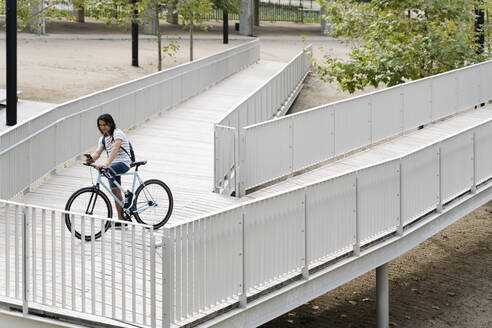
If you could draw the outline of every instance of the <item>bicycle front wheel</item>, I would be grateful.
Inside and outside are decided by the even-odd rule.
[[[78,190],[71,196],[67,202],[65,209],[67,211],[89,215],[93,215],[105,218],[112,218],[112,206],[107,196],[100,190],[93,187],[87,187]],[[110,226],[111,222],[109,221],[104,222],[79,215],[71,214],[65,214],[65,221],[67,228],[71,233],[74,228],[74,235],[78,238],[87,241],[91,241],[93,236],[96,239],[100,238],[103,232],[107,230]]]
[[[163,226],[170,218],[173,208],[173,196],[168,186],[163,182],[153,178],[152,180],[148,180],[139,186],[135,194],[135,200],[133,206],[133,210],[135,218],[139,223],[150,225],[157,229]]]

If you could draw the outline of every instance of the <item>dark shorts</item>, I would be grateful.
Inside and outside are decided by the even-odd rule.
[[[129,168],[125,163],[121,162],[115,162],[110,165],[110,168],[118,174],[122,174],[127,172],[129,169]],[[110,186],[111,189],[117,189],[117,187],[114,181],[118,182],[119,185],[121,185],[121,176],[117,176],[112,179],[108,179]]]

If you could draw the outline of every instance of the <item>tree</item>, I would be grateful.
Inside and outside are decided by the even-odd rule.
[[[85,0],[87,4],[91,6],[91,8],[96,8],[92,12],[97,19],[103,19],[107,25],[114,26],[118,26],[128,28],[132,22],[134,23],[141,24],[146,21],[155,20],[155,26],[157,38],[157,69],[159,72],[162,68],[162,54],[163,52],[169,56],[174,56],[179,49],[177,42],[172,40],[163,46],[162,43],[162,37],[159,24],[162,12],[162,6],[160,0],[140,0],[134,3],[128,0],[113,0],[108,2],[104,2],[99,0]],[[133,15],[135,9],[140,13],[144,13],[146,9],[151,9],[152,17],[144,15],[140,15],[136,19]]]
[[[326,20],[332,27],[335,36],[344,37],[351,46],[351,52],[348,60],[344,61],[335,58],[325,57],[321,63],[315,62],[317,70],[323,80],[331,82],[336,80],[342,89],[352,92],[370,85],[377,87],[380,83],[390,86],[457,68],[484,60],[489,56],[488,52],[477,53],[475,22],[475,10],[478,2],[474,0],[373,0],[369,2],[356,2],[352,0],[319,0],[321,6],[326,6]]]
[[[61,19],[61,12],[55,6],[61,1],[53,0],[44,0],[43,4],[41,1],[33,0],[29,1],[17,0],[17,25],[19,32],[29,27],[34,32],[40,33],[38,28],[34,25],[38,24],[37,18],[46,17],[58,18]],[[6,0],[0,0],[0,13],[5,15]]]
[[[202,24],[203,22],[202,13],[210,12],[212,9],[212,2],[209,0],[180,0],[177,4],[177,12],[184,22],[185,26],[189,31],[190,45],[190,61],[193,61],[193,29],[195,24],[199,24],[201,28],[205,28]]]

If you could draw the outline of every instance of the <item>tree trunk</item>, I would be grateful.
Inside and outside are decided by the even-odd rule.
[[[45,34],[45,16],[43,12],[44,8],[44,0],[34,0],[30,2],[30,6],[32,10],[32,16],[27,25],[30,32],[32,32],[38,34]]]
[[[482,8],[476,8],[475,11],[476,17],[475,26],[476,40],[477,48],[476,53],[481,55],[484,51],[485,40],[484,27],[485,20],[484,11]]]
[[[259,26],[260,24],[259,9],[260,5],[260,1],[258,0],[254,0],[254,24],[255,26]]]
[[[159,2],[157,2],[156,5],[155,9],[156,31],[157,36],[158,54],[158,71],[161,71],[162,69],[162,53],[161,34],[159,20],[160,13],[159,12]]]
[[[191,20],[190,25],[190,61],[193,61],[193,20]]]
[[[76,18],[76,22],[83,23],[85,22],[85,16],[84,9],[83,5],[79,5],[75,7],[74,13]]]

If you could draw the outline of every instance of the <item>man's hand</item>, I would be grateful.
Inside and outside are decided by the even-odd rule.
[[[93,158],[86,158],[86,164],[91,164],[95,162]]]
[[[99,170],[102,168],[107,168],[108,166],[104,164],[105,165],[98,164],[100,165],[96,165],[96,169]]]

